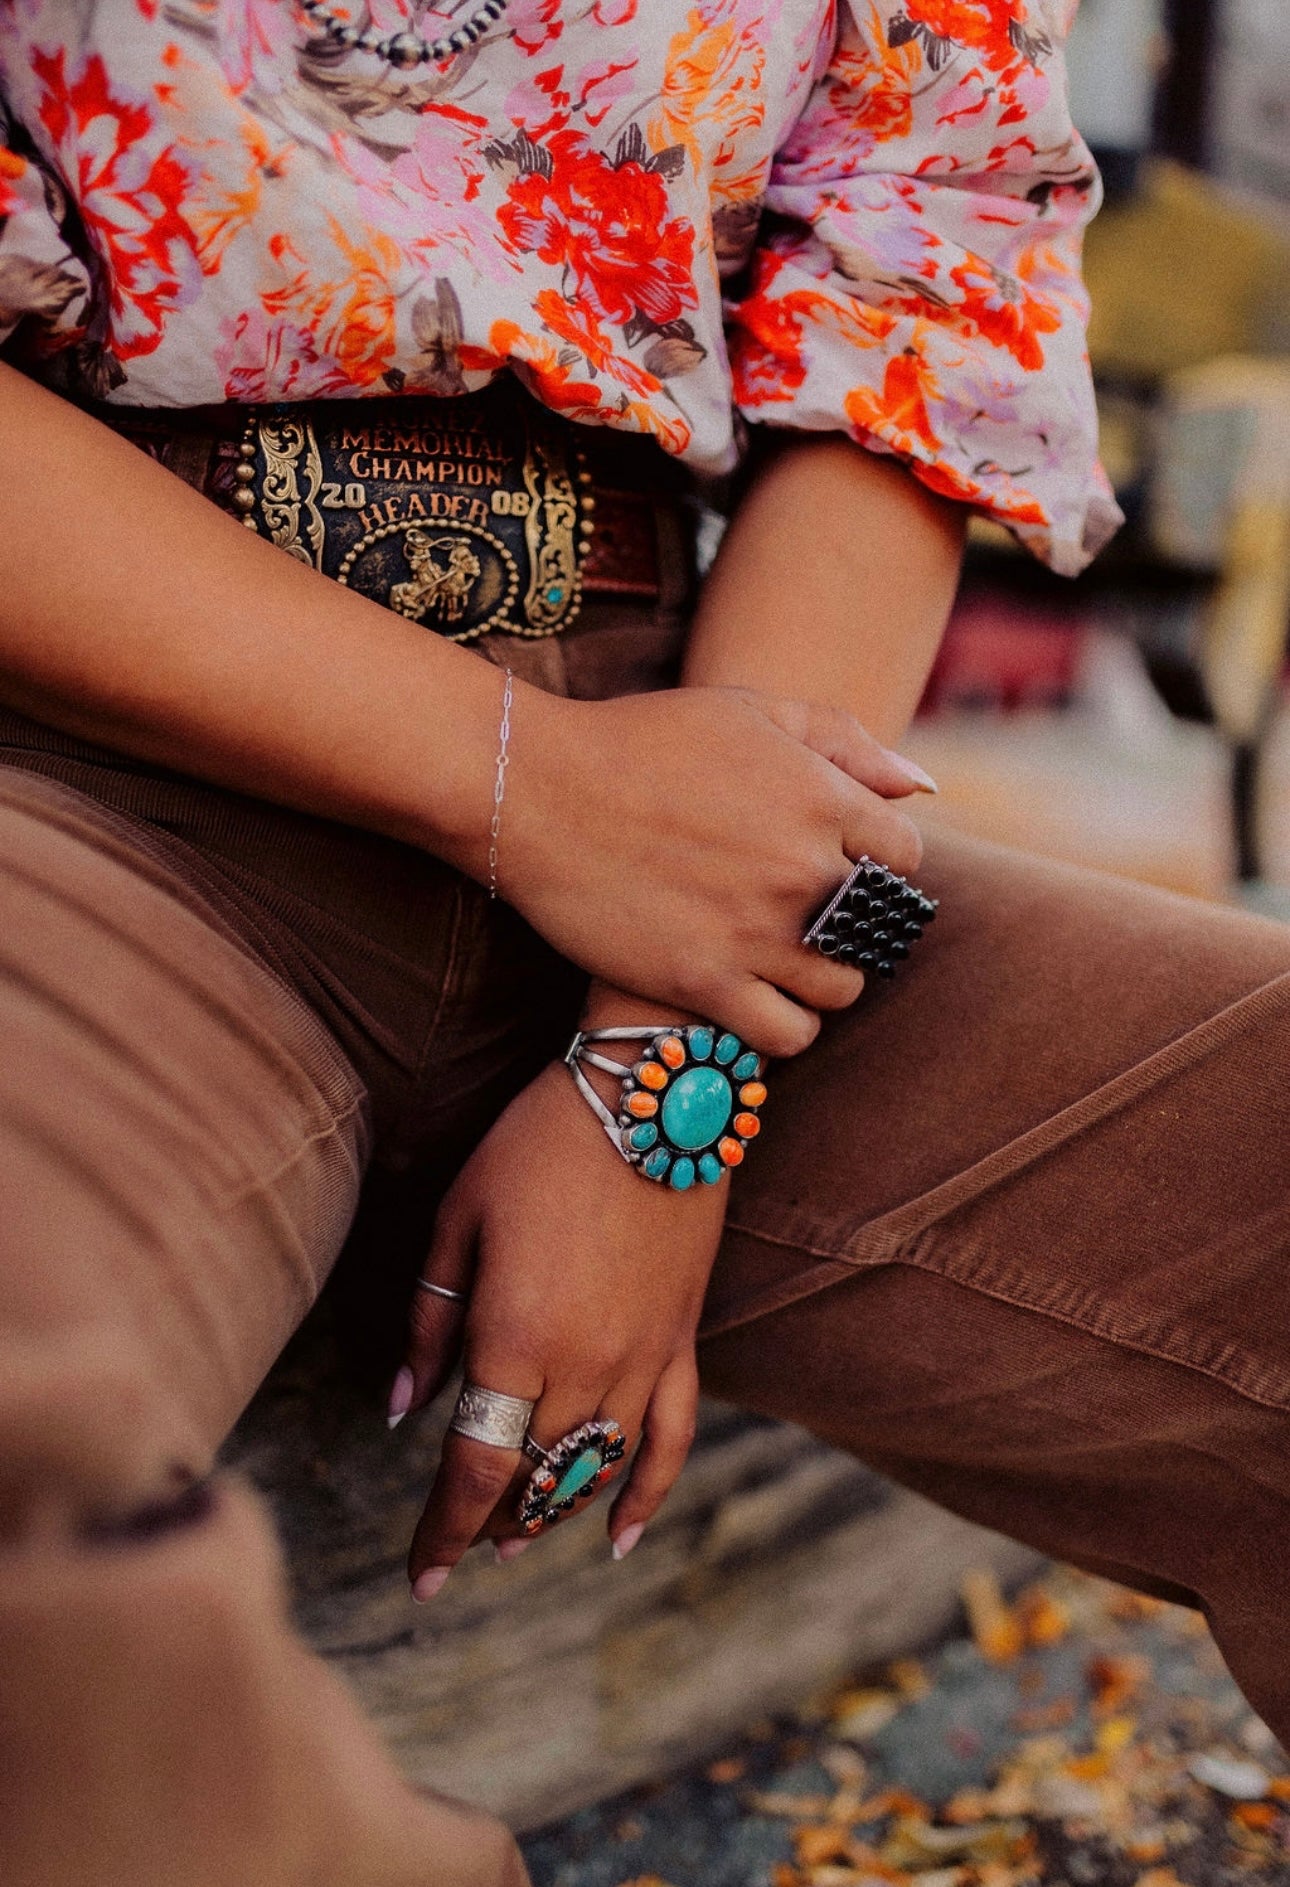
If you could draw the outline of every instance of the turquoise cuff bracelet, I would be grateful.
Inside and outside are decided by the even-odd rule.
[[[741,1163],[748,1145],[760,1131],[759,1109],[766,1097],[761,1058],[733,1034],[704,1023],[663,1029],[629,1026],[577,1032],[564,1058],[583,1097],[589,1102],[618,1153],[645,1177],[682,1193],[698,1183],[717,1184],[725,1172]],[[601,1100],[583,1070],[586,1065],[618,1077],[623,1085],[617,1115]],[[628,1066],[597,1053],[592,1044],[631,1041],[646,1043],[641,1059]]]

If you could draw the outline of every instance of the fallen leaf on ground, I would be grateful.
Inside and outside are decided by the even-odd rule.
[[[975,1861],[1001,1860],[1016,1861],[1018,1845],[1029,1841],[1030,1832],[1025,1823],[1019,1820],[954,1827],[935,1826],[927,1822],[903,1819],[880,1849],[882,1859],[895,1866],[914,1867],[928,1861],[956,1859]]]
[[[920,1821],[930,1819],[932,1811],[927,1803],[907,1790],[897,1787],[880,1790],[860,1804],[857,1820],[873,1821],[893,1816],[907,1817]]]
[[[1069,1609],[1057,1600],[1040,1584],[1020,1594],[1016,1607],[1016,1614],[1027,1643],[1036,1648],[1045,1648],[1063,1641],[1072,1627]]]
[[[1234,1758],[1221,1750],[1192,1755],[1186,1765],[1195,1780],[1233,1800],[1250,1802],[1260,1800],[1267,1793],[1269,1778],[1262,1766],[1248,1759]]]
[[[833,1734],[848,1741],[863,1741],[875,1735],[893,1719],[902,1707],[902,1698],[894,1692],[874,1689],[844,1691],[834,1702],[831,1710]]]
[[[855,1844],[847,1831],[835,1825],[820,1826],[807,1824],[794,1829],[793,1839],[796,1857],[803,1866],[814,1867],[830,1862],[850,1866],[855,1864]]]
[[[1032,1794],[1030,1812],[1043,1819],[1061,1821],[1069,1820],[1101,1823],[1105,1820],[1104,1798],[1095,1786],[1072,1776],[1050,1774],[1037,1778]]]
[[[932,1681],[921,1662],[911,1658],[895,1660],[888,1668],[886,1674],[889,1681],[905,1701],[913,1701],[927,1694],[932,1687]]]
[[[1137,1732],[1137,1725],[1134,1719],[1122,1716],[1110,1718],[1099,1725],[1095,1735],[1095,1743],[1098,1753],[1107,1756],[1115,1756],[1132,1742]]]
[[[1233,1820],[1247,1830],[1266,1832],[1278,1824],[1281,1812],[1274,1804],[1261,1801],[1245,1801],[1237,1804],[1231,1812]]]
[[[994,1663],[1006,1663],[1018,1658],[1025,1645],[1025,1635],[1021,1622],[1005,1601],[996,1575],[990,1570],[979,1569],[965,1573],[961,1586],[961,1593],[972,1637],[983,1657]]]
[[[857,1750],[847,1744],[838,1744],[826,1747],[819,1752],[818,1759],[821,1765],[835,1782],[855,1790],[862,1789],[869,1775],[869,1766]]]
[[[1123,1853],[1133,1863],[1145,1866],[1164,1861],[1168,1850],[1168,1843],[1163,1830],[1146,1830],[1135,1833],[1121,1844]]]
[[[1125,1704],[1138,1692],[1151,1676],[1150,1664],[1144,1658],[1137,1656],[1116,1657],[1101,1655],[1091,1659],[1086,1668],[1086,1674],[1093,1693],[1093,1710],[1099,1716],[1119,1714]]]
[[[742,1778],[746,1772],[747,1764],[743,1758],[732,1757],[719,1760],[711,1764],[706,1773],[709,1781],[719,1785],[729,1784]]]

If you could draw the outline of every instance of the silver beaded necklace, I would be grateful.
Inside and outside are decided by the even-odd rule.
[[[410,69],[422,63],[438,63],[458,55],[479,40],[506,10],[510,0],[489,0],[459,27],[441,39],[428,41],[420,35],[406,30],[383,37],[370,28],[361,31],[339,16],[325,0],[299,0],[302,11],[340,47],[372,53],[398,69]]]

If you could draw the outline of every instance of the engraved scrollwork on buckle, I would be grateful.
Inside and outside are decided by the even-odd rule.
[[[465,641],[494,630],[525,636],[552,636],[570,625],[581,607],[581,563],[592,528],[590,483],[575,442],[538,406],[526,409],[490,389],[461,398],[322,403],[303,409],[267,409],[251,414],[240,450],[233,501],[248,525],[315,569],[454,641]]]

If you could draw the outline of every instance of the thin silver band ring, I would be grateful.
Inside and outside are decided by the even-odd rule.
[[[452,1302],[464,1303],[468,1301],[467,1293],[435,1283],[422,1277],[417,1277],[416,1282],[417,1288]]]

